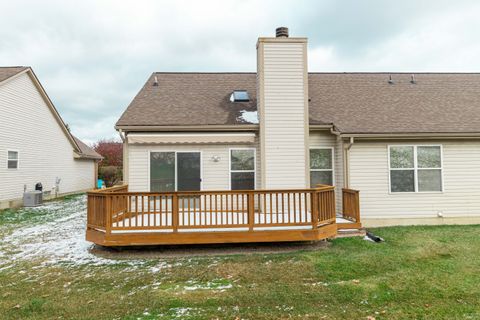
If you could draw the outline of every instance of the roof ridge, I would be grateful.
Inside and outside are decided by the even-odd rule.
[[[360,75],[364,74],[369,75],[373,75],[378,74],[378,75],[401,74],[409,75],[413,74],[418,75],[424,74],[429,75],[444,75],[442,74],[451,75],[480,75],[480,72],[426,72],[408,71],[410,72],[402,71],[390,71],[392,72],[384,71],[377,72],[373,71],[337,72],[308,71],[308,74],[333,74],[338,75],[343,74]],[[215,74],[255,74],[258,72],[249,72],[236,71],[232,72],[224,71],[165,71],[156,71],[151,74]]]
[[[395,71],[389,72],[384,71],[378,72],[371,71],[361,72],[318,72],[314,71],[312,72],[307,72],[310,74],[387,74],[385,75],[392,74],[403,74],[407,75],[416,74],[414,75],[423,74],[431,74],[435,75],[440,74],[447,74],[451,75],[456,74],[480,74],[480,72],[414,72],[416,71],[404,72],[405,71],[399,72]]]
[[[207,72],[199,71],[178,71],[180,72],[172,71],[156,71],[152,73],[155,74],[256,74],[256,72],[246,72],[236,71],[232,72],[222,71],[205,71]]]

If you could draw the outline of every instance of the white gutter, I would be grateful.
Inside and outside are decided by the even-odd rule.
[[[118,132],[120,137],[123,143],[124,141],[125,143],[125,136],[122,130],[123,129],[118,129]]]
[[[245,125],[203,125],[181,126],[183,125],[175,126],[115,126],[115,130],[120,130],[132,132],[134,131],[141,132],[158,132],[163,131],[172,132],[193,131],[195,132],[202,131],[259,131],[259,125],[243,124]]]
[[[340,134],[341,137],[346,138],[367,139],[422,139],[461,139],[459,138],[467,139],[471,139],[480,138],[480,132],[474,132],[470,133],[391,133],[369,134]]]

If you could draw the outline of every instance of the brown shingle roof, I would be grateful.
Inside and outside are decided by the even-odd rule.
[[[465,133],[480,132],[480,74],[466,73],[415,73],[415,84],[411,83],[411,74],[403,73],[392,73],[393,85],[388,82],[390,73],[309,73],[309,101],[310,124],[333,124],[341,133]],[[256,73],[154,73],[118,121],[117,126],[239,125],[246,123],[239,118],[242,110],[256,110]],[[229,99],[231,92],[236,89],[247,89],[252,100],[248,103],[231,103]],[[158,80],[158,86],[153,86],[155,75]]]
[[[241,114],[240,110],[256,110],[256,75],[252,73],[153,73],[147,82],[128,107],[117,123],[118,126],[131,125],[151,126],[174,125],[211,125],[242,124],[237,119]],[[232,104],[229,99],[231,94],[234,89],[247,90],[250,96],[250,102],[245,102]],[[158,80],[158,86],[153,86],[155,76]]]
[[[103,159],[103,157],[91,148],[76,137],[72,135],[72,136],[77,144],[81,152],[80,155],[79,153],[80,158],[91,159],[95,159],[99,160]]]
[[[0,67],[0,82],[1,82],[19,73],[20,72],[25,70],[29,68],[27,67],[19,66],[17,67]]]

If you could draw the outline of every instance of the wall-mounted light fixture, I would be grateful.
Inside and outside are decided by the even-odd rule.
[[[220,160],[220,156],[215,156],[217,155],[213,156],[212,156],[211,160],[214,162],[219,162]]]

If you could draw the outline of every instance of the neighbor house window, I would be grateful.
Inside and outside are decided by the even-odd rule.
[[[390,189],[391,193],[402,192],[442,192],[442,151],[441,146],[411,146],[403,145],[401,146],[389,146]]]
[[[230,149],[230,180],[231,190],[255,190],[255,149]]]
[[[317,184],[329,185],[333,185],[333,148],[310,148],[310,184],[313,189]]]
[[[16,151],[8,151],[7,156],[7,168],[10,169],[18,169],[18,161],[19,163],[18,152]]]

